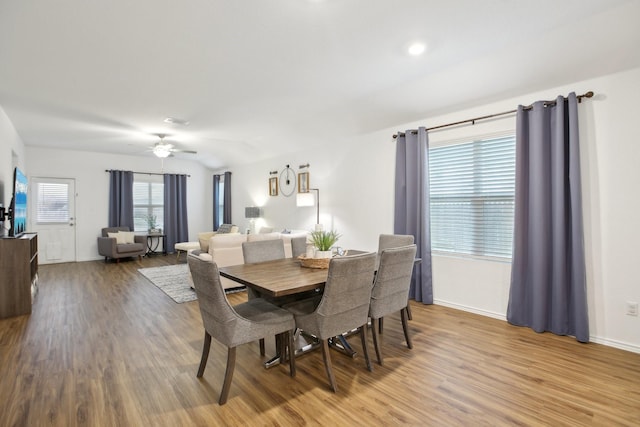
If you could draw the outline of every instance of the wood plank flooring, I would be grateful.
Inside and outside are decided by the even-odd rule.
[[[285,366],[264,370],[257,343],[240,347],[228,403],[220,407],[217,402],[223,379],[226,349],[214,341],[203,379],[196,378],[204,331],[196,301],[178,305],[136,271],[140,268],[175,263],[173,255],[110,264],[100,261],[40,266],[40,288],[31,315],[0,320],[0,426],[204,426],[401,425],[440,426],[465,425],[640,426],[640,355],[595,344],[581,344],[569,337],[541,334],[497,320],[438,306],[412,303],[413,320],[409,322],[414,349],[405,348],[399,315],[385,319],[382,343],[385,364],[368,373],[361,355],[353,359],[337,353],[331,353],[339,391],[335,394],[330,391],[319,351],[297,358],[297,377],[291,379]],[[247,298],[244,292],[228,296],[233,305]],[[361,352],[358,335],[349,339],[355,350]],[[273,342],[267,341],[267,354],[273,354]],[[370,354],[375,355],[369,334]]]

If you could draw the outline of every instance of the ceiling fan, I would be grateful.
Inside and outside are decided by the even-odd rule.
[[[165,158],[170,156],[177,152],[188,153],[193,154],[197,154],[197,152],[192,150],[186,150],[174,148],[173,144],[165,142],[164,139],[167,136],[164,134],[156,134],[160,139],[160,141],[156,143],[153,147],[151,147],[152,151],[157,157],[161,158]]]

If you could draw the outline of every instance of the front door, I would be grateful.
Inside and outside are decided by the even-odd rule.
[[[75,180],[60,178],[36,178],[31,178],[30,212],[31,230],[38,233],[38,258],[39,264],[59,263],[76,261],[75,204]]]

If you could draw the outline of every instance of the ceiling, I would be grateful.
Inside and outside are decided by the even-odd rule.
[[[632,0],[393,0],[200,0],[20,1],[0,0],[0,103],[26,145],[147,156],[153,155],[146,149],[159,140],[154,134],[168,134],[167,141],[198,154],[176,154],[215,169],[335,142],[342,139],[481,104],[640,66],[640,1]],[[405,53],[409,43],[420,40],[428,45],[425,55],[413,58]],[[167,116],[189,121],[187,126],[163,123]]]

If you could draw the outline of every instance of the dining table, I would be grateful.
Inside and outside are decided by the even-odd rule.
[[[257,263],[242,264],[223,267],[219,267],[220,275],[249,287],[264,295],[273,298],[283,297],[323,288],[328,276],[328,270],[302,267],[300,260],[292,258],[285,258],[276,260]]]

